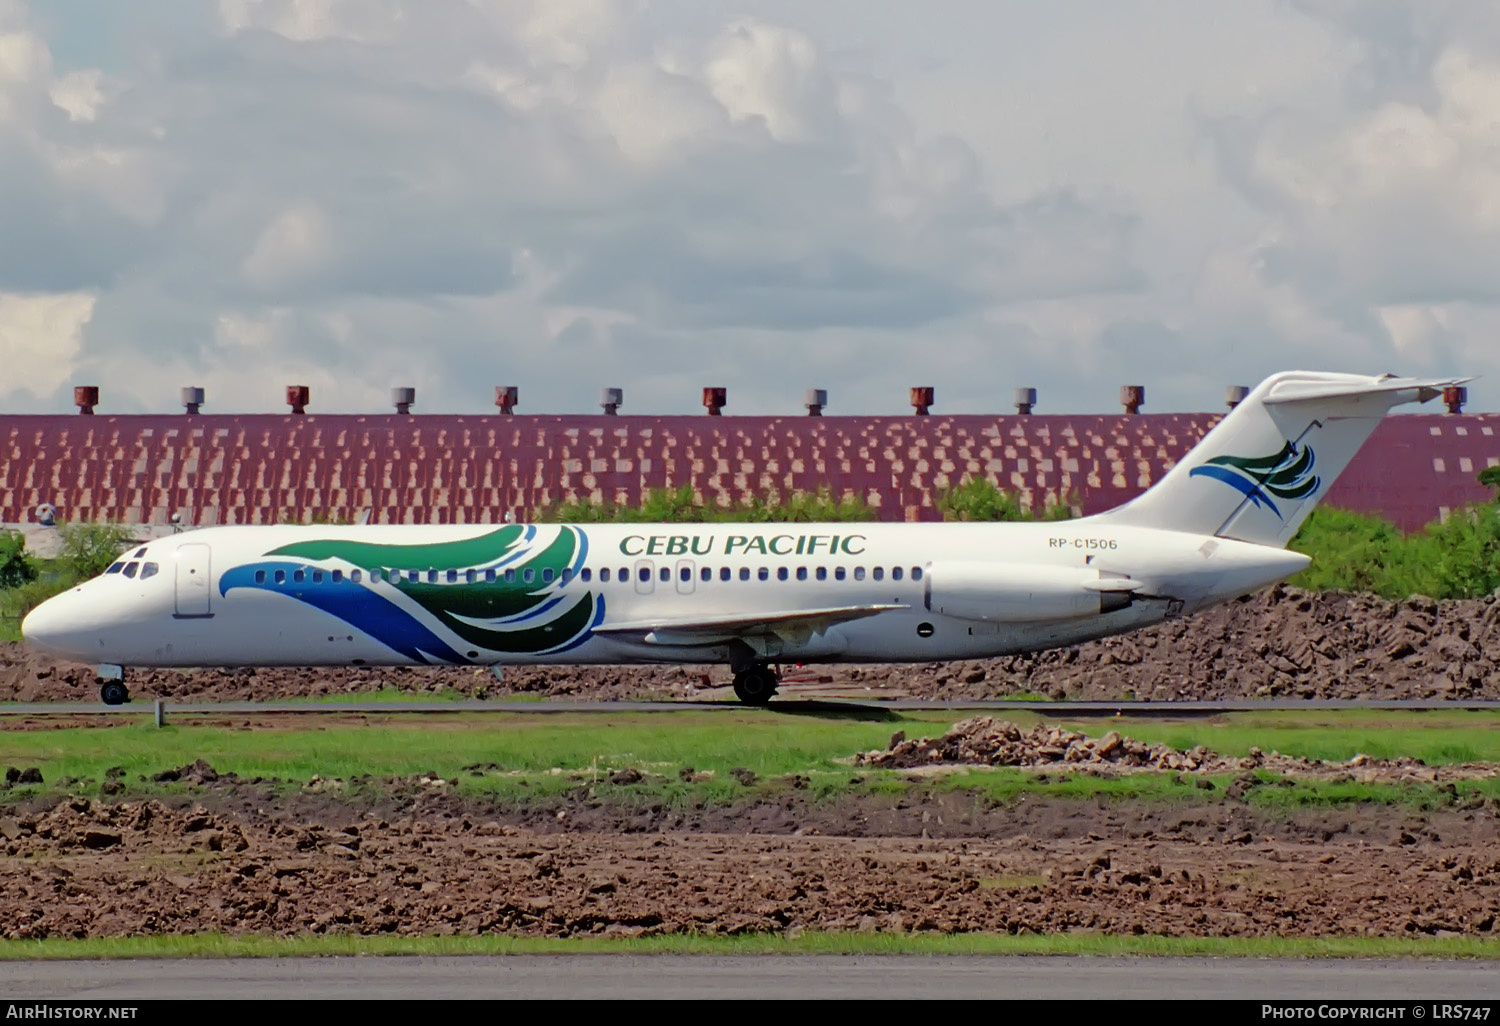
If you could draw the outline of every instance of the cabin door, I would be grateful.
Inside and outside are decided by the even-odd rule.
[[[210,606],[211,586],[210,546],[200,543],[192,543],[179,546],[176,556],[176,615],[180,618],[204,618],[212,615]]]

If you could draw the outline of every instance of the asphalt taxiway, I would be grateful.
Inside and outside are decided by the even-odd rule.
[[[7,1000],[296,999],[661,999],[666,998],[791,999],[997,998],[1058,1000],[1219,999],[1266,1001],[1492,1001],[1500,997],[1500,969],[1491,961],[1321,959],[1147,958],[1028,956],[693,956],[610,955],[408,957],[404,956],[0,962],[0,992]]]

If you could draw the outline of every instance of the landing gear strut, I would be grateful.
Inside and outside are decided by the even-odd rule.
[[[775,695],[780,681],[779,674],[766,665],[755,664],[735,674],[733,685],[736,695],[746,705],[764,705]]]
[[[123,668],[110,666],[106,667],[100,666],[100,693],[102,702],[107,705],[121,705],[130,702],[130,695],[125,680],[125,674]]]

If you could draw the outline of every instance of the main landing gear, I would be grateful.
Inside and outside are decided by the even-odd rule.
[[[736,695],[746,705],[764,705],[775,695],[780,681],[780,675],[768,665],[754,664],[735,673],[733,684]]]
[[[125,672],[122,667],[114,666],[103,666],[99,667],[101,701],[107,705],[122,705],[130,702],[130,695],[125,680]]]

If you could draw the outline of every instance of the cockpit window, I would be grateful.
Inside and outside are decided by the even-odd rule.
[[[119,574],[124,568],[126,563],[122,562],[117,562],[113,564],[106,570],[106,574]]]
[[[146,548],[142,547],[136,551],[133,558],[138,559],[142,557],[146,554]]]
[[[159,565],[154,562],[147,562],[142,567],[140,572],[139,579],[144,580],[155,576],[159,571]]]
[[[124,569],[123,574],[127,579],[135,577],[139,567],[139,562],[132,561]]]

